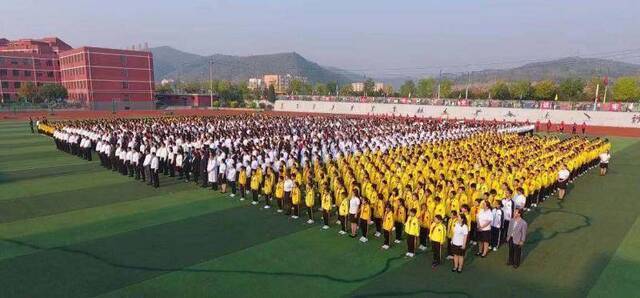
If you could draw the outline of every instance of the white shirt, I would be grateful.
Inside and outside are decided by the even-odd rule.
[[[453,245],[458,246],[463,246],[464,244],[465,239],[469,232],[469,229],[467,225],[463,225],[462,226],[460,222],[457,222],[454,226],[452,239],[451,241]]]
[[[147,154],[144,159],[143,164],[144,167],[149,166],[151,162],[151,154]]]
[[[477,220],[478,224],[477,226],[479,231],[487,231],[491,230],[491,223],[493,220],[493,215],[491,211],[492,210],[486,209],[484,210],[480,210],[478,211]],[[485,225],[487,226],[483,228],[484,224]]]
[[[150,166],[151,169],[156,170],[159,168],[159,160],[157,156],[153,156],[155,157],[152,157],[151,161]]]
[[[502,209],[504,216],[504,220],[511,220],[512,216],[513,204],[514,204],[512,200],[510,199],[504,199],[501,201],[503,206]]]
[[[611,156],[608,153],[604,152],[599,155],[600,161],[600,163],[604,164],[608,164]]]
[[[227,172],[226,177],[228,181],[233,182],[236,180],[236,169],[232,167],[229,167],[229,170]]]
[[[491,225],[491,226],[495,228],[500,228],[502,225],[503,213],[504,212],[500,209],[497,208],[492,210],[492,214],[493,218]]]
[[[287,178],[284,182],[284,183],[283,187],[285,192],[291,192],[294,186],[294,184],[293,180]]]
[[[559,171],[558,176],[558,180],[560,181],[564,181],[568,179],[570,175],[570,173],[567,169],[563,169]]]
[[[358,211],[360,204],[360,199],[356,196],[355,196],[351,198],[349,202],[349,213],[353,215],[355,215]]]
[[[526,203],[526,197],[522,194],[518,194],[514,199],[515,208],[517,209],[521,209],[525,207]]]

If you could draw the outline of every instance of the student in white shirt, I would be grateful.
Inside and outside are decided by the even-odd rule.
[[[359,210],[361,202],[359,196],[359,190],[358,188],[354,188],[353,192],[353,196],[350,200],[349,203],[349,221],[351,224],[351,237],[355,239],[356,235],[358,226],[359,217],[358,219]]]
[[[153,182],[153,186],[156,188],[160,187],[159,186],[159,166],[160,162],[158,157],[153,153],[151,153],[151,160],[150,165],[151,175],[151,179]]]
[[[490,208],[487,200],[482,200],[479,207],[476,219],[477,219],[477,236],[479,244],[478,247],[478,251],[476,255],[485,258],[489,250],[489,242],[491,238],[491,224],[493,220],[493,215]]]
[[[502,232],[504,225],[505,220],[504,219],[504,215],[502,201],[496,201],[496,206],[492,209],[492,213],[493,219],[491,223],[491,240],[490,247],[493,251],[497,251],[502,241]]]
[[[143,171],[142,180],[143,182],[147,180],[148,177],[148,183],[146,184],[151,184],[152,182],[152,175],[150,167],[151,160],[152,158],[152,154],[150,154],[149,149],[145,151],[144,159],[142,165],[143,169],[141,170]]]
[[[237,171],[236,171],[235,167],[231,166],[227,168],[227,170],[226,177],[227,181],[231,188],[231,192],[230,196],[233,197],[236,195],[236,175]]]
[[[218,179],[220,184],[221,190],[222,193],[226,193],[227,184],[226,183],[226,178],[227,166],[225,162],[224,164],[224,161],[217,160],[218,166]]]
[[[599,162],[600,170],[600,176],[603,176],[607,174],[609,163],[610,158],[611,158],[610,152],[608,149],[607,151],[600,154],[599,156],[600,164]]]
[[[217,184],[218,178],[218,167],[217,162],[213,154],[210,154],[207,163],[207,180],[210,185],[212,190],[217,190],[218,186]]]
[[[466,250],[467,240],[469,232],[469,228],[466,217],[458,215],[458,219],[453,227],[453,231],[451,240],[453,259],[454,266],[452,270],[461,273],[464,265],[464,258]]]
[[[284,207],[286,211],[285,215],[291,215],[292,202],[291,195],[294,185],[294,181],[292,180],[296,177],[292,177],[286,176],[284,182],[283,186],[284,192]]]
[[[566,193],[567,185],[569,181],[568,181],[570,177],[570,173],[567,168],[567,167],[563,165],[561,169],[558,173],[558,178],[557,180],[558,184],[558,188],[559,200],[563,200]]]

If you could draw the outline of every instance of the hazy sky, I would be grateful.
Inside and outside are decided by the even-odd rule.
[[[91,45],[120,48],[147,41],[152,46],[168,45],[185,51],[208,55],[215,53],[245,55],[295,51],[317,63],[373,74],[384,75],[432,73],[442,67],[446,72],[462,71],[467,68],[454,66],[476,64],[473,68],[504,67],[504,62],[554,58],[574,55],[601,57],[623,50],[636,50],[612,57],[624,61],[640,63],[640,0],[616,0],[536,1],[532,0],[492,1],[453,0],[441,1],[359,1],[353,0],[331,1],[249,1],[235,0],[215,1],[77,0],[1,0],[0,36],[10,38],[58,36],[73,46]]]

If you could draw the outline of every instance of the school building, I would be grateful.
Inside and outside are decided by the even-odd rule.
[[[153,56],[149,51],[137,50],[126,50],[90,47],[73,48],[60,39],[54,37],[39,39],[24,39],[13,41],[5,39],[0,39],[0,98],[5,102],[16,100],[18,91],[23,84],[30,82],[40,86],[49,83],[58,83],[63,85],[67,88],[69,95],[69,101],[80,102],[89,107],[100,109],[111,107],[115,102],[119,105],[129,105],[133,108],[149,108],[153,105],[154,87]]]

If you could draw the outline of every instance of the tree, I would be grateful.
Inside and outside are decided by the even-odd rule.
[[[532,89],[531,82],[527,80],[519,80],[521,81],[512,82],[514,83],[510,84],[510,88],[511,98],[515,99],[526,100],[531,98],[533,90]]]
[[[327,95],[335,95],[337,91],[337,82],[329,82],[326,84],[327,90]]]
[[[315,87],[314,88],[315,94],[325,96],[329,94],[329,89],[328,89],[326,84],[320,83],[316,83]]]
[[[453,87],[453,81],[446,79],[445,79],[440,82],[440,97],[443,98],[448,98],[452,95]]]
[[[394,94],[394,90],[393,86],[389,84],[385,84],[383,88],[383,92],[385,96],[392,96]]]
[[[38,89],[38,95],[37,97],[43,100],[47,101],[51,101],[65,99],[68,97],[68,91],[63,85],[59,84],[45,84]]]
[[[563,100],[572,100],[576,101],[582,98],[584,86],[585,86],[584,82],[579,78],[568,78],[561,81],[558,88],[559,98]]]
[[[373,94],[375,86],[375,82],[370,78],[369,78],[365,80],[363,88],[364,92],[365,95],[369,95],[369,96]]]
[[[511,97],[511,93],[509,89],[509,86],[503,81],[497,81],[490,87],[490,91],[492,95],[492,98],[504,100],[510,99]]]
[[[185,93],[190,94],[194,94],[201,93],[201,91],[202,87],[200,83],[195,81],[193,82],[186,82],[182,83],[182,89],[184,92]]]
[[[267,93],[267,99],[269,102],[273,103],[275,102],[277,97],[276,96],[275,89],[273,84],[272,84],[270,85],[269,85]]]
[[[593,77],[587,81],[583,89],[583,99],[591,101],[595,101],[594,100],[596,96],[596,90],[599,89],[598,92],[598,96],[601,97],[603,96],[604,88],[603,82],[601,78],[597,77]]]
[[[619,77],[615,82],[613,86],[613,95],[616,100],[625,101],[632,100],[640,97],[640,88],[638,84],[638,79],[633,77]]]
[[[545,80],[535,84],[533,87],[534,91],[534,97],[539,100],[550,100],[554,98],[557,93],[557,87],[555,83],[555,82],[549,80]]]
[[[339,94],[342,96],[346,96],[353,95],[353,90],[351,84],[347,84],[340,87],[340,89]]]
[[[430,98],[433,96],[436,83],[435,79],[431,78],[427,78],[429,79],[420,79],[418,82],[416,93],[418,97],[425,98]]]
[[[407,80],[401,85],[400,90],[400,95],[403,97],[408,97],[415,96],[416,92],[415,83],[412,81],[414,80]]]
[[[156,85],[155,90],[156,93],[159,94],[173,94],[173,88],[168,84],[163,84],[159,85]]]
[[[287,93],[296,95],[297,94],[302,94],[304,89],[304,84],[301,80],[297,79],[294,79],[290,81],[289,87],[287,91]]]
[[[17,91],[18,96],[23,99],[29,101],[29,100],[33,102],[34,103],[38,101],[37,97],[38,93],[38,89],[36,85],[32,82],[25,82],[27,83],[23,83]]]

